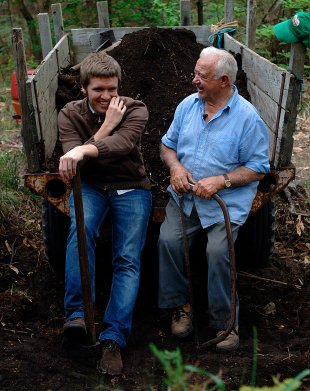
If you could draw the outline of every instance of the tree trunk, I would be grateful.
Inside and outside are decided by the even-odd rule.
[[[32,13],[24,0],[17,0],[16,3],[19,9],[27,24],[29,33],[30,44],[31,48],[31,52],[36,61],[42,61],[41,54],[40,45],[40,41],[37,27],[36,18],[37,13],[42,12],[48,12],[51,4],[51,0],[46,0],[37,3],[37,6],[33,15]]]
[[[196,3],[197,7],[198,21],[198,25],[203,25],[203,0],[197,0]]]

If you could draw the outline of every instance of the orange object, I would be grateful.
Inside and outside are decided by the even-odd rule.
[[[13,107],[15,111],[16,114],[12,117],[19,123],[21,122],[21,113],[19,100],[18,91],[18,86],[17,82],[16,73],[15,71],[12,72],[11,81],[11,95]],[[28,70],[27,73],[28,75],[32,75],[34,72],[34,70]]]

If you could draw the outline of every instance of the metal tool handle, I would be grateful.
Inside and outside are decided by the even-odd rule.
[[[223,212],[227,237],[230,262],[230,290],[231,294],[230,307],[230,316],[226,330],[218,336],[210,340],[205,342],[200,345],[201,348],[207,348],[224,340],[230,333],[233,330],[236,317],[236,267],[234,246],[230,218],[227,206],[218,194],[213,194],[212,198],[216,200],[220,206]]]
[[[87,341],[88,345],[96,345],[96,335],[94,319],[93,304],[91,298],[91,290],[88,263],[88,258],[86,242],[84,220],[83,206],[80,175],[79,166],[77,170],[72,182],[76,220],[78,245],[80,268],[82,290],[82,294],[84,305],[84,314],[87,333]]]

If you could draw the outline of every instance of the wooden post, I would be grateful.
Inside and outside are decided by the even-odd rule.
[[[108,5],[108,1],[100,1],[96,3],[97,7],[98,21],[99,27],[104,28],[110,28],[109,13]]]
[[[255,50],[256,40],[256,6],[257,8],[256,0],[248,0],[247,3],[247,13],[246,34],[246,44],[251,50]]]
[[[234,5],[234,1],[232,0],[225,0],[225,4],[224,11],[225,15],[224,16],[224,20],[226,23],[232,21],[233,21],[234,15],[234,11],[233,7]]]
[[[18,93],[21,110],[22,124],[21,129],[21,133],[23,144],[26,154],[28,170],[31,172],[38,172],[40,169],[38,154],[35,146],[38,141],[36,133],[31,130],[35,129],[33,111],[29,104],[32,100],[28,96],[31,91],[27,90],[27,83],[28,78],[25,53],[22,31],[19,27],[12,30],[12,41],[13,55],[16,66],[16,73],[18,88]]]
[[[64,26],[63,21],[61,4],[59,3],[55,4],[52,4],[51,7],[53,21],[55,37],[56,38],[56,42],[60,41],[64,34]]]
[[[38,14],[38,18],[40,37],[42,54],[43,58],[51,51],[53,47],[52,42],[50,26],[49,18],[48,13],[40,13]]]
[[[186,26],[190,25],[191,21],[190,20],[190,0],[180,0],[180,25],[182,26]]]
[[[203,0],[197,0],[196,3],[197,7],[198,21],[198,25],[203,25]]]
[[[306,55],[306,47],[301,43],[295,43],[291,45],[290,60],[288,70],[290,72],[295,76],[295,78],[290,86],[287,105],[289,110],[285,113],[283,135],[281,142],[281,154],[279,164],[280,167],[285,167],[291,163],[291,159],[293,147],[293,134],[295,130],[298,109],[298,105],[300,102],[304,73],[304,67]]]

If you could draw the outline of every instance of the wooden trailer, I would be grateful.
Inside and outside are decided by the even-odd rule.
[[[46,235],[57,235],[59,240],[63,240],[62,229],[58,235],[54,226],[60,218],[56,208],[68,216],[68,196],[71,187],[70,183],[63,181],[58,174],[44,171],[45,163],[52,155],[58,138],[56,101],[55,97],[58,86],[58,76],[61,70],[69,64],[79,63],[89,53],[93,50],[91,43],[95,37],[105,32],[111,31],[107,10],[107,2],[99,2],[97,7],[99,16],[99,28],[72,29],[69,34],[64,32],[60,3],[51,6],[57,43],[53,48],[51,37],[48,14],[39,14],[42,50],[44,58],[32,76],[27,75],[27,71],[23,38],[21,29],[13,29],[13,49],[15,59],[22,119],[21,131],[28,168],[25,178],[26,185],[45,199],[44,203],[43,224],[47,230]],[[274,209],[271,199],[294,178],[295,170],[291,163],[291,159],[298,104],[300,95],[305,55],[305,49],[302,44],[292,44],[289,71],[279,67],[256,53],[247,46],[240,43],[229,35],[224,34],[224,48],[239,56],[243,70],[247,77],[247,85],[252,103],[257,109],[268,128],[270,137],[269,153],[272,170],[258,190],[252,208],[252,229],[251,248],[255,242],[253,254],[264,260],[268,259],[273,243],[274,227]],[[195,26],[187,25],[190,18],[188,1],[181,0],[181,26],[171,29],[186,28],[195,33],[197,42],[209,47],[208,39],[211,33],[210,26]],[[118,27],[112,29],[117,41],[122,39],[123,35],[148,27]],[[165,209],[154,206],[152,218],[153,222],[162,222]],[[242,239],[242,230],[239,241],[249,241],[249,237]],[[257,247],[263,248],[257,256]],[[253,45],[253,40],[246,39],[249,44]],[[248,34],[254,34],[249,29]],[[232,12],[228,7],[227,12]]]

